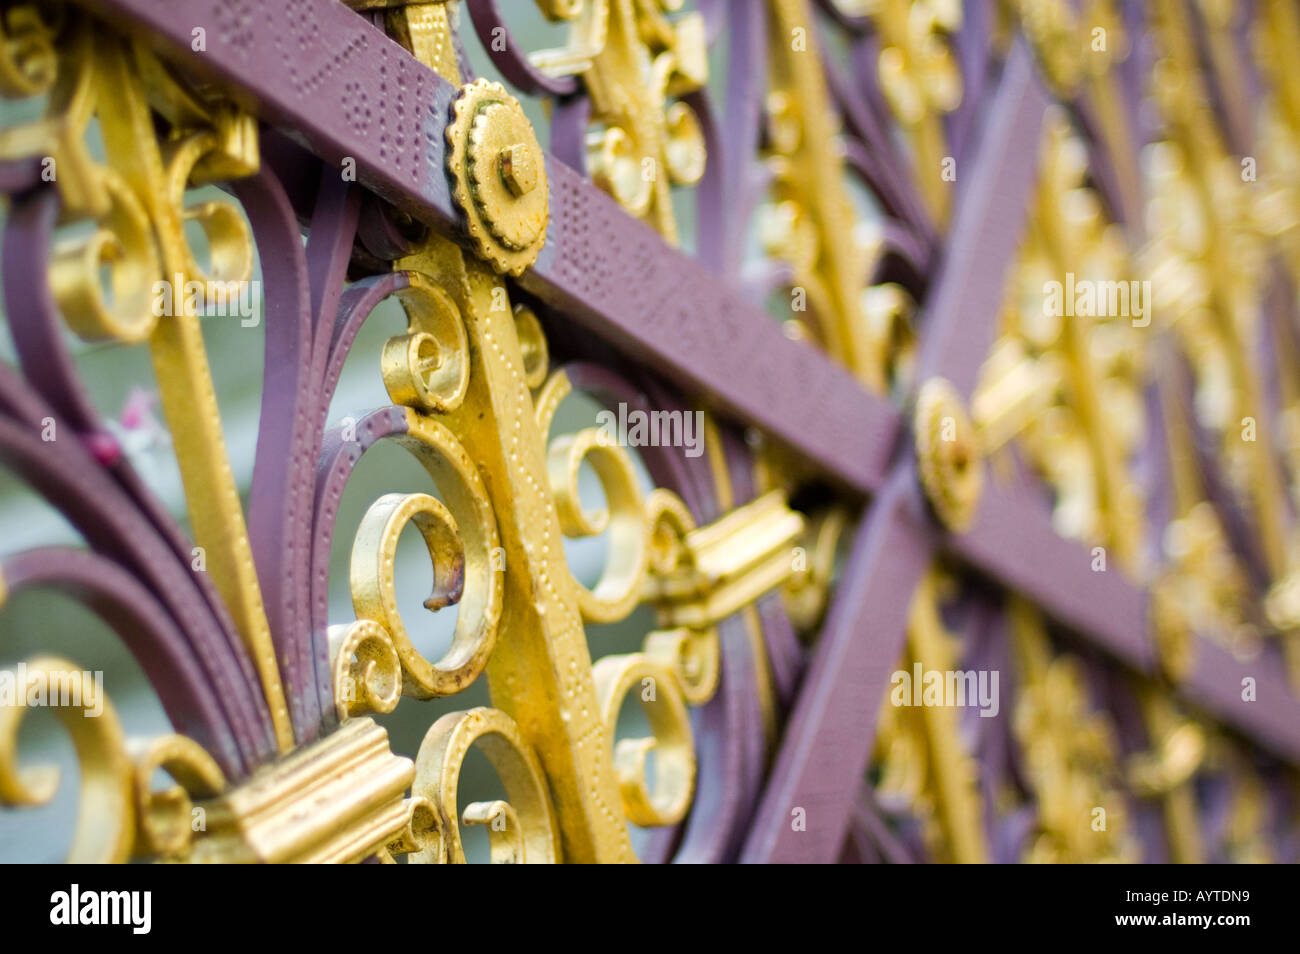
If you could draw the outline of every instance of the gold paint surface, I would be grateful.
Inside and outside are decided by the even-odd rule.
[[[412,807],[404,797],[416,774],[412,761],[391,753],[386,730],[365,717],[346,721],[338,730],[261,770],[243,784],[199,805],[206,811],[207,830],[191,847],[182,859],[190,862],[335,863],[361,860],[387,846],[409,823]]]

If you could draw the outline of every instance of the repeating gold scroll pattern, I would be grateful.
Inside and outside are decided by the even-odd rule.
[[[204,549],[206,569],[226,603],[256,667],[282,752],[292,747],[294,737],[235,482],[231,472],[194,298],[183,291],[192,280],[208,287],[232,288],[252,278],[253,248],[246,224],[234,206],[222,200],[186,205],[187,187],[255,173],[259,162],[256,119],[227,104],[202,100],[172,77],[143,45],[125,40],[86,17],[71,17],[61,28],[46,22],[36,8],[24,6],[8,26],[21,25],[6,54],[17,58],[10,69],[29,81],[6,83],[8,93],[48,92],[46,116],[0,133],[0,158],[38,157],[52,163],[66,221],[93,225],[56,247],[48,281],[55,300],[72,330],[87,341],[148,342],[198,544]],[[201,265],[183,229],[187,222],[198,223],[207,239],[207,265]],[[103,164],[92,159],[88,142],[94,120],[107,157]],[[163,140],[154,129],[156,114],[171,130]],[[173,290],[159,308],[158,281]]]
[[[403,445],[425,468],[442,494],[388,494],[372,503],[354,540],[349,582],[356,619],[329,633],[340,731],[233,791],[199,746],[177,735],[129,746],[110,705],[62,659],[35,659],[28,670],[105,711],[92,725],[66,717],[84,771],[75,860],[121,860],[133,854],[204,859],[465,861],[460,825],[486,825],[495,862],[631,859],[623,824],[673,825],[690,810],[696,767],[688,710],[713,698],[719,674],[718,622],[783,583],[803,625],[812,626],[822,609],[845,513],[832,507],[811,526],[812,567],[788,559],[806,527],[778,489],[702,528],[669,490],[642,491],[629,453],[592,430],[548,440],[556,407],[572,387],[561,370],[548,376],[547,341],[528,309],[503,307],[500,276],[438,237],[405,259],[407,329],[384,346],[379,365],[391,401],[407,410]],[[253,117],[194,96],[141,47],[111,36],[93,45],[85,22],[63,33],[29,5],[12,7],[0,41],[0,92],[51,95],[46,118],[0,136],[0,155],[53,157],[67,218],[92,222],[95,230],[57,251],[50,284],[71,328],[86,339],[149,343],[178,449],[197,534],[257,667],[282,749],[292,748],[292,734],[193,309],[159,321],[146,296],[156,277],[239,282],[251,275],[252,241],[229,204],[184,205],[188,186],[254,173],[259,158]],[[1147,374],[1133,324],[1041,312],[1043,280],[1123,274],[1131,258],[1086,181],[1082,145],[1059,121],[1048,126],[1043,178],[1005,327],[974,406],[984,452],[1015,438],[1056,489],[1058,529],[1113,549],[1122,565],[1141,574],[1141,507],[1129,461],[1142,442],[1140,388]],[[1187,28],[1168,3],[1159,22],[1168,53],[1154,84],[1171,132],[1152,154],[1152,266],[1188,278],[1169,320],[1196,368],[1201,421],[1222,434],[1231,472],[1251,495],[1275,582],[1269,616],[1279,629],[1292,629],[1286,598],[1294,568],[1276,473],[1226,436],[1237,415],[1257,410],[1243,343],[1254,334],[1243,281],[1259,279],[1258,245],[1225,149],[1195,150],[1208,126],[1189,95],[1195,72],[1176,54]],[[1038,807],[1030,860],[1128,860],[1134,855],[1117,786],[1162,801],[1178,860],[1197,860],[1204,850],[1184,836],[1195,801],[1188,782],[1207,759],[1203,729],[1177,714],[1159,689],[1139,690],[1152,746],[1121,772],[1109,726],[1089,707],[1078,665],[1050,648],[1031,609],[1012,611],[1022,690],[1014,718]],[[774,80],[767,106],[775,183],[765,243],[813,296],[819,341],[872,387],[905,384],[908,300],[900,288],[860,288],[872,247],[828,236],[847,208],[840,160],[824,147],[836,128],[815,55],[792,60],[780,46],[804,16],[799,3],[775,1]],[[588,158],[594,179],[630,211],[676,239],[669,185],[698,182],[706,161],[698,116],[680,98],[705,83],[703,19],[667,17],[672,3],[586,3],[570,50],[535,55],[543,70],[581,73],[594,102]],[[921,813],[935,857],[982,860],[981,808],[949,709],[886,712],[881,729],[884,786]],[[937,166],[944,149],[941,120],[961,96],[945,36],[960,24],[954,4],[886,2],[867,6],[881,33],[880,83],[924,167]],[[1207,605],[1236,649],[1255,630],[1236,608],[1246,587],[1201,489],[1186,476],[1165,544],[1170,567],[1156,588],[1157,631],[1185,634],[1187,619],[1169,617],[1208,579]],[[393,572],[397,538],[410,525],[421,533],[435,572],[428,610],[459,606],[456,635],[441,660],[423,658],[397,608]],[[497,707],[449,714],[432,725],[413,764],[394,755],[364,712],[391,712],[402,694],[422,699],[459,693],[486,670]],[[340,801],[337,831],[259,832],[250,817],[288,818],[307,792],[338,793],[307,765],[324,752],[348,765],[347,783],[382,778],[382,786]],[[458,82],[445,11],[438,3],[391,10],[390,27],[417,54]],[[17,765],[18,706],[0,710],[0,796],[17,805],[50,798],[55,776]],[[933,573],[922,587],[910,626],[907,662],[952,669]],[[661,617],[640,651],[592,660],[582,624],[621,621],[648,599]],[[609,566],[594,587],[581,586],[564,560],[560,537],[611,533]],[[457,808],[459,770],[471,747],[486,754],[509,797]],[[1294,79],[1276,56],[1279,93],[1267,120],[1277,151],[1296,141]],[[1235,799],[1233,844],[1247,857],[1262,851],[1250,834],[1259,799],[1246,784]],[[653,736],[614,741],[622,701],[639,693]],[[1267,231],[1293,239],[1283,186],[1257,215]],[[1077,838],[1077,817],[1091,806],[1111,806],[1102,839]],[[600,477],[605,507],[584,506],[577,476],[585,463]],[[186,220],[203,225],[212,265],[201,267],[181,228]],[[922,191],[936,221],[947,217],[947,195],[934,176]],[[185,824],[195,809],[214,812],[213,834],[196,840]],[[85,146],[91,120],[98,120],[109,158],[98,164]],[[1176,638],[1161,653],[1171,676],[1187,670]],[[1040,43],[1056,34],[1026,9],[1027,28]],[[1106,66],[1095,71],[1093,95],[1106,100]],[[577,5],[547,3],[549,14],[573,18]],[[158,767],[179,784],[152,790]],[[154,133],[154,113],[166,119],[170,136]],[[1296,29],[1274,5],[1278,31]],[[112,295],[102,293],[101,267],[108,266]]]
[[[200,95],[169,72],[146,47],[60,5],[19,3],[6,8],[0,28],[0,94],[11,100],[44,96],[43,116],[0,131],[0,159],[39,159],[43,177],[60,191],[62,226],[45,279],[69,328],[85,341],[148,345],[177,454],[194,531],[209,572],[249,652],[269,709],[275,739],[283,752],[294,745],[294,729],[273,650],[239,498],[229,466],[194,297],[183,291],[192,283],[229,290],[252,278],[252,238],[237,208],[225,201],[188,202],[188,188],[256,173],[259,161],[256,119],[223,100]],[[195,802],[217,795],[227,784],[215,761],[194,741],[175,734],[147,740],[127,739],[100,682],[64,659],[44,655],[5,675],[16,690],[0,712],[0,801],[9,806],[39,805],[52,799],[60,783],[56,767],[19,764],[19,726],[32,703],[54,710],[74,744],[81,781],[79,807],[68,860],[101,862],[183,853],[193,843]],[[200,256],[184,230],[189,222],[202,228],[206,254]],[[162,768],[176,783],[157,791],[153,775]],[[102,143],[104,160],[96,159],[95,139]],[[159,282],[172,292],[159,300]]]
[[[906,341],[914,304],[902,287],[890,285],[868,290],[864,284],[879,253],[879,237],[865,234],[855,225],[845,162],[837,150],[825,148],[841,131],[822,70],[811,7],[800,0],[775,0],[769,5],[772,18],[768,53],[771,69],[765,108],[769,147],[765,160],[773,182],[758,218],[759,237],[766,255],[787,265],[791,273],[789,317],[784,320],[788,336],[813,340],[875,390],[884,390],[902,361],[891,356],[889,345]]]
[[[1017,599],[1011,603],[1012,641],[1019,691],[1014,714],[1015,735],[1025,756],[1027,775],[1035,806],[1036,823],[1025,850],[1025,861],[1044,863],[1137,861],[1137,841],[1132,833],[1115,731],[1106,715],[1091,706],[1080,663],[1070,655],[1054,653],[1037,610]]]
[[[25,661],[18,669],[0,674],[13,690],[0,706],[0,803],[12,806],[34,806],[49,803],[61,785],[59,768],[51,765],[21,766],[18,748],[21,723],[33,705],[52,710],[74,745],[80,778],[80,791],[76,820],[67,860],[73,863],[121,863],[133,857],[182,851],[190,842],[194,830],[193,799],[215,795],[226,785],[220,768],[202,748],[185,736],[165,736],[146,741],[128,740],[116,711],[104,693],[101,680],[62,657],[42,656]],[[176,783],[161,790],[153,788],[156,769],[164,769]]]
[[[958,638],[945,628],[940,613],[940,601],[946,582],[937,569],[931,569],[915,592],[908,627],[908,644],[899,670],[908,680],[893,679],[893,687],[882,704],[875,758],[880,774],[875,793],[886,811],[906,811],[920,821],[923,838],[931,858],[942,862],[981,863],[990,858],[984,835],[983,804],[976,785],[976,764],[965,748],[959,723],[960,708],[928,703],[913,707],[911,693],[923,691],[909,680],[923,678],[923,674],[956,672]]]
[[[1291,424],[1298,395],[1294,344],[1279,334],[1283,321],[1272,311],[1295,303],[1269,299],[1269,290],[1277,286],[1272,260],[1288,261],[1292,244],[1285,189],[1277,185],[1291,161],[1277,151],[1290,133],[1289,101],[1294,98],[1293,69],[1279,44],[1297,35],[1294,13],[1277,4],[1264,5],[1256,38],[1264,73],[1272,82],[1258,121],[1262,156],[1236,157],[1208,105],[1207,78],[1186,45],[1194,38],[1187,9],[1162,2],[1153,17],[1158,58],[1149,84],[1162,121],[1161,139],[1151,147],[1147,169],[1151,236],[1143,254],[1165,322],[1172,327],[1195,380],[1194,414],[1179,437],[1202,432],[1212,439],[1231,506],[1238,507],[1257,542],[1256,557],[1269,583],[1263,614],[1248,613],[1240,597],[1247,588],[1222,557],[1210,563],[1203,554],[1222,554],[1221,530],[1194,498],[1200,487],[1179,486],[1181,535],[1191,543],[1174,562],[1211,569],[1197,575],[1217,582],[1222,598],[1207,633],[1242,656],[1257,653],[1259,633],[1280,633],[1294,685],[1300,686],[1300,645],[1294,611],[1300,537],[1293,515],[1298,439]],[[1243,80],[1236,58],[1214,37],[1207,48],[1216,83],[1227,96],[1239,94]],[[1276,372],[1282,406],[1276,420],[1267,407],[1264,382]],[[1201,14],[1227,30],[1230,12],[1207,4]],[[1257,161],[1265,163],[1265,174],[1257,174]]]
[[[1260,633],[1287,630],[1290,536],[1276,464],[1266,450],[1271,443],[1286,455],[1289,441],[1247,437],[1241,427],[1263,419],[1259,369],[1249,342],[1259,340],[1264,249],[1270,233],[1286,236],[1285,192],[1273,184],[1260,191],[1225,147],[1210,115],[1199,66],[1189,59],[1190,29],[1177,4],[1162,5],[1155,19],[1161,55],[1150,81],[1166,123],[1166,137],[1144,153],[1143,180],[1130,182],[1122,126],[1105,113],[1114,103],[1104,48],[1092,47],[1079,62],[1046,53],[1079,36],[1051,24],[1055,4],[1022,8],[1025,28],[1060,94],[1090,97],[1117,175],[1118,198],[1132,211],[1138,185],[1144,189],[1146,242],[1135,250],[1130,243],[1142,230],[1112,225],[1086,176],[1090,165],[1084,143],[1058,113],[1046,125],[1037,197],[1018,262],[1010,276],[1001,336],[986,361],[972,407],[982,449],[992,454],[995,477],[1014,474],[1009,458],[995,453],[1011,443],[1054,489],[1057,531],[1093,544],[1093,571],[1124,571],[1150,586],[1151,633],[1162,674],[1176,682],[1194,670],[1196,637],[1207,636],[1244,659],[1258,654]],[[1150,749],[1123,760],[1099,713],[1088,714],[1080,668],[1068,656],[1051,654],[1035,613],[1018,601],[1012,611],[1020,688],[1015,732],[1029,767],[1039,827],[1026,856],[1032,860],[1135,860],[1136,844],[1125,830],[1125,814],[1137,799],[1155,799],[1165,819],[1170,858],[1201,861],[1208,850],[1197,837],[1197,793],[1190,780],[1206,767],[1205,729],[1177,713],[1167,685],[1135,683]],[[1234,553],[1197,461],[1198,434],[1212,433],[1237,498],[1262,532],[1262,554],[1275,581],[1262,619],[1243,559]],[[1168,460],[1168,524],[1160,529],[1158,560],[1144,546],[1146,516],[1136,461],[1149,442],[1144,392],[1158,395],[1158,435]],[[1247,791],[1233,795],[1240,825],[1226,851],[1250,851],[1249,825],[1259,822]],[[1087,16],[1102,27],[1112,60],[1125,54],[1121,36],[1101,3]],[[1176,383],[1184,355],[1197,388],[1190,413]],[[1267,127],[1278,142],[1285,135],[1280,92]],[[1107,828],[1079,826],[1080,820],[1103,808]],[[1129,308],[1101,298],[1122,286],[1130,293]]]
[[[924,0],[910,3],[905,0],[879,0],[871,14],[880,34],[881,47],[878,60],[878,84],[894,115],[905,130],[915,152],[916,165],[920,172],[916,180],[932,217],[941,224],[947,221],[951,195],[941,174],[944,159],[949,156],[942,124],[943,117],[960,105],[963,92],[959,69],[951,48],[951,37],[962,25],[961,5],[953,0]]]
[[[1142,521],[1142,499],[1130,464],[1144,438],[1141,388],[1146,374],[1142,319],[1130,318],[1135,306],[1124,283],[1126,308],[1105,297],[1088,302],[1076,289],[1113,288],[1131,269],[1121,230],[1106,220],[1096,193],[1083,184],[1088,162],[1083,144],[1057,114],[1044,134],[1039,190],[1003,315],[1004,332],[985,364],[972,408],[985,453],[997,450],[1013,436],[1056,491],[1055,526],[1061,534],[1112,548],[1122,565],[1138,570]]]
[[[625,209],[654,226],[667,240],[676,244],[678,233],[670,186],[693,186],[703,177],[707,154],[699,117],[681,97],[704,86],[708,68],[703,15],[695,11],[670,20],[665,14],[681,4],[665,0],[590,0],[580,5],[542,4],[543,8],[593,8],[580,14],[590,23],[603,24],[603,36],[582,38],[589,56],[581,77],[592,101],[591,124],[587,139],[587,160],[593,180],[618,200]],[[545,69],[571,69],[562,59],[542,57],[539,64]]]

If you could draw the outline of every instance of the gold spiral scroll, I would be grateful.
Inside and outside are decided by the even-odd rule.
[[[104,167],[97,175],[109,203],[106,214],[96,222],[97,229],[85,237],[57,242],[49,273],[49,283],[57,303],[70,328],[84,340],[135,343],[148,339],[159,320],[151,306],[151,285],[162,270],[153,241],[152,229],[146,209],[118,172]],[[106,271],[112,302],[106,301],[104,276]]]
[[[81,783],[77,821],[68,863],[122,863],[130,857],[134,831],[133,771],[120,721],[101,689],[72,663],[59,657],[43,656],[26,661],[19,673],[2,672],[0,678],[13,679],[10,699],[0,699],[0,805],[33,805],[47,804],[59,789],[59,769],[50,765],[20,768],[17,749],[20,726],[30,699],[37,699],[56,713],[75,746]]]
[[[468,389],[469,371],[468,341],[461,312],[450,296],[419,271],[407,271],[408,287],[396,293],[408,317],[408,332],[389,339],[382,352],[381,369],[385,386],[394,404],[412,407],[427,413],[447,413],[460,406]]]
[[[407,408],[407,433],[392,438],[420,460],[446,499],[446,504],[426,494],[386,494],[374,503],[363,518],[353,545],[350,575],[353,606],[359,620],[373,619],[390,635],[404,671],[402,693],[423,699],[457,693],[474,681],[485,666],[495,641],[503,600],[502,571],[493,563],[499,544],[496,521],[482,478],[467,453],[446,427]],[[414,524],[425,540],[434,565],[435,587],[424,605],[432,611],[457,603],[459,612],[451,646],[441,660],[432,664],[413,645],[396,603],[395,556],[399,536],[408,522]]]
[[[693,797],[696,766],[691,726],[682,690],[672,669],[645,653],[608,655],[594,664],[593,673],[602,714],[611,738],[615,736],[620,709],[627,694],[636,692],[653,732],[653,737],[620,740],[614,746],[614,762],[625,814],[633,824],[650,827],[675,824],[685,817]],[[656,758],[653,791],[647,781],[648,758],[653,753]]]
[[[492,838],[493,862],[556,863],[560,854],[558,828],[540,763],[512,719],[498,710],[480,707],[466,711],[450,713],[437,720],[428,730],[417,756],[412,798],[425,800],[437,808],[442,836],[426,843],[408,859],[416,863],[437,863],[445,859],[453,863],[466,863],[457,817],[459,771],[470,748],[477,745],[495,769],[506,790],[509,801],[475,802],[466,807],[462,817],[464,824],[487,824]]]
[[[166,735],[145,741],[132,740],[128,745],[134,766],[137,830],[136,854],[179,854],[189,846],[194,836],[194,798],[213,798],[226,788],[225,776],[211,755],[192,739],[179,735]],[[164,770],[177,783],[163,789],[153,789],[153,779],[158,769]]]
[[[328,634],[334,695],[337,713],[341,720],[369,711],[384,713],[395,710],[401,694],[402,674],[400,659],[388,633],[375,620],[363,619],[346,626],[338,625],[329,627]]]
[[[9,6],[0,25],[0,95],[11,98],[31,97],[48,92],[54,84],[58,74],[58,60],[53,41],[60,25],[54,21],[63,11],[56,9],[52,10],[33,3],[20,3]]]
[[[180,211],[181,223],[195,222],[200,226],[207,241],[210,269],[206,270],[199,265],[193,248],[183,230],[179,236],[186,277],[207,284],[224,284],[232,287],[251,280],[254,267],[254,251],[251,233],[239,209],[229,200],[210,200],[187,205],[184,200],[187,189],[202,177],[200,171],[203,163],[231,162],[223,153],[223,142],[214,131],[203,131],[163,145],[162,152],[166,178],[165,187],[172,206]],[[248,158],[255,169],[257,163]]]
[[[595,427],[555,438],[548,446],[547,473],[563,533],[568,537],[598,536],[607,530],[611,531],[606,565],[596,586],[590,590],[573,580],[583,618],[589,622],[614,622],[627,616],[638,604],[649,565],[650,542],[644,500],[632,461],[626,449],[613,443],[605,432]],[[547,435],[558,405],[573,390],[567,376],[561,369],[550,376],[536,396],[536,411],[539,429]],[[579,493],[579,473],[585,460],[595,471],[605,495],[605,507],[593,511],[583,507]]]

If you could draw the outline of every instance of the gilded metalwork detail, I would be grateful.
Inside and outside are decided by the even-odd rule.
[[[487,674],[494,703],[515,725],[537,756],[551,789],[565,859],[576,861],[635,861],[619,807],[608,733],[599,710],[578,597],[561,547],[561,522],[548,485],[544,433],[538,428],[529,383],[536,380],[538,348],[534,339],[529,351],[535,362],[529,367],[518,337],[520,328],[528,329],[527,319],[517,320],[498,277],[445,239],[433,238],[395,265],[420,274],[429,285],[443,289],[462,317],[469,348],[469,383],[463,402],[440,416],[446,427],[485,476],[484,482],[496,522],[501,555],[491,583],[504,593],[499,628],[511,635],[487,656]],[[416,46],[417,54],[449,71],[448,80],[460,83],[448,36],[439,34],[435,45]],[[408,19],[419,15],[419,9],[401,8],[395,14]],[[450,843],[448,858],[457,858]]]
[[[787,506],[782,491],[772,491],[745,505],[734,509],[715,523],[687,531],[682,538],[682,552],[672,569],[650,579],[646,595],[655,602],[664,621],[671,625],[701,628],[714,625],[788,579],[794,572],[793,547],[805,528],[803,518]]]
[[[0,803],[13,806],[44,804],[53,798],[59,786],[59,771],[53,766],[20,767],[18,749],[19,727],[34,693],[53,693],[54,711],[76,748],[81,782],[77,819],[68,861],[72,863],[100,863],[123,862],[129,859],[135,836],[135,778],[121,723],[111,703],[88,675],[64,658],[44,656],[25,661],[23,681],[14,673],[5,673],[14,678],[15,702],[0,705]],[[85,712],[99,711],[96,718],[85,718]]]
[[[0,805],[50,805],[60,774],[20,758],[19,735],[31,707],[48,706],[75,748],[80,786],[70,861],[465,863],[470,826],[483,826],[494,863],[633,862],[638,856],[691,860],[925,857],[941,861],[1271,860],[1295,849],[1277,834],[1295,803],[1296,728],[1277,718],[1284,656],[1300,687],[1300,298],[1300,17],[1289,0],[1260,0],[1248,14],[1221,2],[1007,1],[973,12],[950,0],[755,0],[680,12],[681,0],[535,0],[569,42],[536,53],[496,42],[503,0],[296,0],[293,14],[243,3],[239,39],[213,28],[207,61],[140,0],[7,0],[0,11],[0,94],[28,117],[0,131],[5,302],[13,347],[0,367],[0,461],[67,518],[85,545],[0,554],[0,596],[46,586],[89,606],[132,652],[178,733],[130,740],[98,681],[63,658],[40,654],[0,681]],[[261,413],[246,518],[218,407],[202,307],[186,288],[246,286],[267,278]],[[85,342],[148,350],[184,493],[186,527],[96,405],[64,328]],[[700,447],[612,438],[606,427],[560,433],[560,403],[584,389],[592,398],[699,414]],[[362,419],[329,427],[349,354],[371,312],[391,296],[407,320],[371,357],[388,401]],[[889,674],[872,654],[887,639],[905,674],[1003,675],[1008,702],[923,698],[867,698],[857,683]],[[354,534],[334,539],[355,465],[381,440],[406,452],[434,486],[371,495]],[[457,613],[450,646],[435,660],[397,595],[398,539],[417,534],[434,581],[423,608]],[[418,754],[403,758],[371,714],[417,715],[485,675],[492,705],[425,719]],[[460,804],[471,749],[486,757],[506,794]],[[698,262],[678,250],[677,187],[697,187]],[[462,73],[466,22],[511,88]],[[346,552],[348,616],[331,626],[331,546]],[[953,330],[940,303],[977,290],[956,348],[926,336]],[[566,542],[605,537],[605,563],[591,585]],[[544,96],[552,165],[517,96]],[[1056,101],[1035,152],[1043,99],[1018,29]],[[800,418],[839,421],[843,403],[862,412],[798,444]],[[631,624],[655,616],[616,652],[604,625]],[[727,63],[725,113],[708,82],[710,61]],[[921,526],[911,468],[937,524]],[[189,192],[227,184],[243,204]],[[207,0],[172,0],[167,9],[216,10]],[[627,732],[633,700],[649,728]],[[754,388],[721,386],[753,368]],[[593,472],[604,500],[583,499]]]
[[[947,222],[951,194],[938,172],[949,153],[941,120],[958,106],[963,94],[961,76],[951,50],[950,36],[962,27],[961,5],[953,0],[925,0],[909,3],[902,0],[880,0],[873,15],[880,31],[881,47],[878,62],[878,83],[893,112],[908,133],[916,153],[917,183],[932,215],[939,223]]]
[[[643,497],[628,450],[609,441],[600,429],[593,427],[552,439],[547,450],[547,478],[564,535],[569,538],[598,536],[608,530],[610,534],[610,557],[598,582],[591,590],[572,579],[585,622],[614,622],[627,616],[641,599],[641,583],[648,569],[649,541]],[[550,375],[535,397],[538,430],[544,437],[550,433],[552,418],[561,401],[572,389],[567,377],[562,370]],[[584,462],[596,472],[605,500],[604,507],[594,510],[582,506],[577,480]]]
[[[828,148],[840,131],[820,63],[809,5],[801,0],[774,0],[769,4],[774,22],[769,48],[771,74],[765,107],[771,153],[766,160],[774,179],[758,225],[765,252],[789,265],[793,273],[789,284],[806,295],[806,316],[791,315],[789,328],[794,335],[811,338],[873,389],[884,390],[888,380],[885,328],[866,319],[873,302],[862,287],[878,252],[872,241],[855,230],[844,159],[835,148]],[[792,36],[799,36],[806,45],[794,50]]]
[[[707,155],[699,118],[689,104],[677,98],[703,87],[707,79],[707,56],[703,15],[694,11],[669,22],[663,11],[671,4],[634,0],[587,0],[582,6],[591,8],[589,23],[603,25],[580,38],[570,60],[591,61],[581,77],[592,99],[591,127],[587,139],[587,160],[593,180],[630,212],[657,228],[669,242],[677,242],[677,225],[671,202],[670,185],[694,186],[703,176]],[[542,63],[553,68],[561,64],[548,58]],[[600,41],[593,44],[588,37],[599,34]]]
[[[1065,654],[1054,655],[1037,611],[1020,600],[1012,601],[1013,650],[1022,687],[1014,714],[1016,736],[1023,750],[1037,809],[1036,831],[1028,847],[1025,860],[1039,863],[1136,861],[1137,844],[1129,829],[1113,727],[1104,714],[1091,708],[1079,661]]]
[[[346,721],[340,729],[259,772],[243,784],[197,806],[205,811],[206,830],[179,859],[192,862],[333,863],[360,861],[385,849],[409,826],[414,805],[404,797],[416,774],[411,760],[392,754],[386,731],[366,717]]]
[[[462,823],[486,825],[490,833],[492,863],[553,863],[560,860],[559,834],[544,775],[535,755],[511,719],[499,711],[483,708],[444,715],[431,726],[417,756],[413,794],[428,801],[440,814],[439,833],[410,859],[418,863],[466,862],[456,819],[458,779],[461,764],[471,746],[478,746],[492,763],[507,791],[510,801],[474,802],[464,809]]]
[[[624,698],[636,692],[652,729],[651,737],[619,740],[615,745],[613,757],[624,812],[632,823],[644,826],[670,825],[681,821],[690,807],[696,769],[692,731],[683,693],[674,669],[647,653],[608,655],[596,662],[593,672],[603,718],[612,735]],[[652,752],[655,758],[653,791],[647,781],[647,761]]]
[[[982,458],[974,427],[953,387],[942,379],[931,379],[922,386],[917,398],[914,420],[914,434],[919,478],[927,499],[940,521],[953,530],[961,531],[969,527],[976,514],[983,483]]]
[[[1150,319],[1151,301],[1135,303],[1125,280],[1098,285],[1094,275],[1125,276],[1129,260],[1120,229],[1105,220],[1097,194],[1084,186],[1087,155],[1060,115],[1053,117],[1045,132],[1038,199],[1008,298],[1004,320],[1008,332],[984,366],[980,385],[972,403],[986,452],[993,452],[1014,434],[1057,493],[1054,521],[1061,534],[1113,547],[1124,566],[1137,569],[1143,502],[1129,464],[1144,438],[1140,386],[1145,369],[1141,336]],[[1125,306],[1111,306],[1104,289],[1123,284]],[[1091,307],[1075,308],[1081,294],[1104,290]],[[1146,309],[1134,319],[1134,307]]]
[[[544,243],[548,218],[548,188],[543,152],[518,102],[499,84],[480,79],[463,87],[453,105],[455,117],[446,130],[448,145],[447,163],[453,179],[455,199],[468,220],[468,231],[476,251],[498,271],[518,276],[535,260]]]
[[[427,494],[387,494],[375,501],[364,516],[353,545],[351,565],[351,596],[358,619],[374,619],[390,636],[403,668],[402,692],[420,698],[454,694],[469,685],[483,670],[495,642],[502,610],[503,582],[493,562],[499,542],[492,506],[476,465],[447,427],[408,408],[406,434],[395,440],[422,462],[451,506]],[[434,589],[423,603],[431,612],[456,603],[458,615],[452,644],[443,658],[433,663],[423,657],[413,644],[397,607],[394,571],[397,540],[408,523],[417,529],[424,541],[434,568]]]
[[[1170,700],[1155,690],[1144,688],[1139,694],[1144,720],[1153,743],[1151,750],[1134,755],[1128,765],[1129,784],[1138,796],[1161,798],[1172,858],[1175,863],[1193,864],[1205,861],[1198,824],[1196,795],[1191,780],[1206,758],[1207,742],[1204,730],[1191,720],[1180,719]]]
[[[205,563],[255,662],[282,752],[292,748],[295,738],[227,451],[193,297],[183,292],[187,282],[239,284],[252,278],[252,239],[235,206],[219,200],[187,207],[184,192],[190,185],[253,174],[259,162],[256,120],[227,103],[201,100],[175,80],[146,47],[112,35],[94,36],[95,24],[78,17],[67,33],[46,117],[34,125],[7,130],[0,139],[0,157],[51,155],[59,172],[55,178],[70,221],[89,217],[96,228],[57,247],[49,276],[51,291],[71,329],[87,340],[148,341],[196,538],[205,553]],[[207,238],[209,268],[201,267],[184,229],[185,222],[198,222]],[[104,165],[91,160],[85,141],[94,118],[107,155]],[[173,288],[163,315],[155,305],[158,280]],[[171,126],[169,137],[159,140],[151,101]]]
[[[332,682],[339,720],[368,711],[389,712],[395,708],[401,695],[402,677],[400,658],[388,632],[375,620],[363,619],[346,626],[340,625],[330,627]]]
[[[886,807],[906,810],[920,820],[925,841],[935,860],[960,863],[988,862],[988,848],[980,818],[984,807],[976,786],[976,766],[962,743],[958,709],[948,704],[911,706],[911,691],[899,701],[897,686],[882,705],[876,750],[880,769],[879,793]],[[944,581],[937,569],[930,569],[914,595],[908,625],[908,642],[900,670],[910,678],[916,666],[921,672],[950,672],[956,670],[958,638],[945,627],[939,610]]]

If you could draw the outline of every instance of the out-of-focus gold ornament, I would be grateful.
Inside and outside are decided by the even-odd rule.
[[[1167,573],[1155,582],[1150,588],[1149,624],[1158,664],[1166,677],[1174,682],[1181,682],[1194,668],[1196,657],[1196,637],[1183,600],[1185,579],[1173,573]]]
[[[955,389],[945,380],[937,378],[926,381],[919,392],[914,415],[914,435],[919,478],[927,499],[940,521],[949,529],[960,532],[968,528],[974,518],[983,487],[982,460],[973,425]]]

